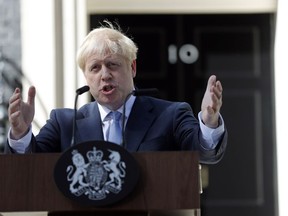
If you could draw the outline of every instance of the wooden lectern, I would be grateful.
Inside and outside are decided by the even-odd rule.
[[[106,215],[158,215],[185,215],[185,212],[189,212],[189,215],[200,215],[200,185],[198,156],[198,152],[184,151],[178,152],[141,152],[132,154],[138,162],[140,167],[140,179],[135,189],[124,199],[112,205],[98,208],[81,206],[75,202],[68,199],[59,191],[54,181],[53,172],[55,164],[60,156],[58,153],[44,153],[20,155],[0,155],[0,212],[20,212],[47,211],[49,215]]]

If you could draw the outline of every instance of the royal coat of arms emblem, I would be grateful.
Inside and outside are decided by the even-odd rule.
[[[70,183],[70,192],[77,196],[84,194],[87,195],[89,199],[98,200],[106,198],[106,194],[111,193],[118,193],[122,190],[123,179],[126,173],[125,170],[126,167],[125,162],[121,161],[120,153],[116,151],[108,150],[110,152],[109,156],[109,160],[103,160],[103,151],[97,150],[95,146],[92,151],[88,151],[86,155],[88,162],[86,163],[84,156],[75,149],[72,153],[72,159],[73,165],[67,166],[67,179]]]
[[[98,141],[92,142],[78,144],[72,147],[61,156],[57,162],[54,171],[54,178],[58,187],[65,195],[74,200],[80,200],[80,202],[96,205],[106,205],[118,201],[131,192],[138,180],[139,174],[139,170],[138,165],[130,153],[118,145],[107,142]]]

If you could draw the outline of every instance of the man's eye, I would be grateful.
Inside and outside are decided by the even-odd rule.
[[[90,71],[92,72],[99,71],[101,67],[98,65],[93,65],[92,67],[91,65]]]
[[[121,64],[114,62],[110,62],[106,65],[110,68],[115,68],[119,66]]]

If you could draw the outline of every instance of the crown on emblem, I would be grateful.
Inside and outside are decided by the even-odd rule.
[[[100,150],[96,150],[96,147],[93,147],[93,151],[88,151],[86,155],[89,161],[92,162],[99,162],[101,161],[103,156],[103,152]]]

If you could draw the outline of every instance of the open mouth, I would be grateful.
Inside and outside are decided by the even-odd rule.
[[[110,93],[117,87],[114,85],[105,85],[105,87],[104,85],[100,91],[102,91],[104,93]]]

